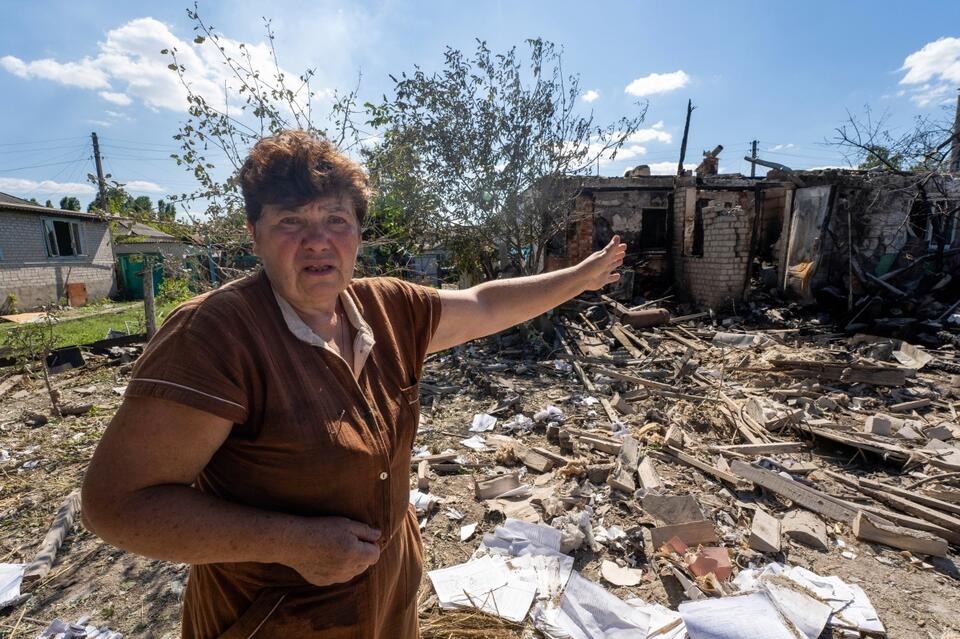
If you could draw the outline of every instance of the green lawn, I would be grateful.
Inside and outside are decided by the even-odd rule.
[[[54,328],[57,347],[84,344],[104,339],[110,329],[133,333],[145,333],[143,301],[134,302],[112,302],[79,309],[74,309],[64,312]],[[159,325],[169,312],[179,304],[177,301],[157,304],[157,324]],[[17,324],[3,321],[0,325],[0,347],[5,343],[7,333],[16,328]]]

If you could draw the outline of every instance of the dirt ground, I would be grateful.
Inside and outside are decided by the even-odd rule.
[[[432,592],[426,571],[467,561],[485,534],[491,532],[504,517],[474,497],[472,477],[498,464],[519,469],[504,451],[476,453],[461,446],[474,414],[491,411],[506,396],[519,395],[515,410],[529,416],[551,403],[565,412],[565,424],[583,428],[600,427],[604,417],[599,405],[582,402],[587,393],[577,376],[553,367],[555,353],[527,342],[522,349],[492,340],[428,361],[423,387],[449,387],[450,393],[424,391],[423,419],[417,443],[435,453],[451,448],[465,457],[461,472],[431,475],[430,492],[443,500],[423,523],[426,566],[421,595],[423,621],[435,625],[444,615],[429,598]],[[81,483],[83,473],[101,434],[121,401],[120,391],[130,371],[104,357],[88,356],[86,366],[54,376],[64,404],[94,403],[94,408],[84,415],[54,419],[42,426],[27,425],[24,414],[49,411],[49,400],[40,382],[24,379],[0,399],[0,474],[0,562],[30,562],[63,499]],[[35,637],[55,617],[70,621],[87,614],[93,624],[110,626],[130,637],[178,638],[181,599],[187,566],[139,558],[105,544],[78,525],[67,538],[48,577],[28,591],[31,596],[24,604],[0,611],[0,638]],[[890,548],[857,542],[849,529],[830,524],[833,547],[825,553],[788,541],[779,560],[858,584],[865,590],[892,638],[940,639],[948,631],[960,631],[960,579],[955,548],[947,558],[922,563]],[[736,502],[762,498],[776,512],[787,508],[759,490],[732,496],[730,489],[687,466],[658,460],[655,467],[671,493],[695,495],[708,518],[749,532],[751,513]],[[598,568],[603,557],[642,556],[642,543],[611,544],[598,554],[584,548],[575,552],[575,568],[618,595],[669,604],[667,593],[643,556],[644,582],[631,589],[602,582]],[[639,540],[644,528],[654,525],[633,497],[607,491],[595,511],[595,524],[617,525]],[[652,396],[635,403],[641,411],[624,419],[633,430],[659,415],[678,410],[678,400]],[[691,433],[706,438],[721,436],[709,431],[715,419],[709,407],[689,405],[681,409]],[[795,458],[844,468],[851,456],[849,450],[817,447]],[[518,438],[526,444],[561,451],[539,428]],[[613,458],[600,452],[581,452],[587,464],[611,462]],[[467,542],[460,542],[460,525],[478,522],[476,533]],[[740,539],[727,544],[738,548],[738,562],[753,557]],[[511,632],[516,637],[540,636],[528,626]],[[465,514],[461,522],[450,519],[444,512],[451,507]],[[878,471],[890,472],[882,463],[871,460]],[[416,469],[411,472],[411,488],[416,488]],[[853,560],[841,556],[844,551],[855,553]]]

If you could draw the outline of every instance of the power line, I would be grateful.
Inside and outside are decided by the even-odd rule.
[[[6,168],[0,169],[0,173],[11,172],[30,169],[35,168],[39,168],[51,166],[59,166],[65,164],[69,164],[73,162],[69,160],[64,162],[57,162],[31,165],[20,167]]]
[[[58,138],[39,140],[33,140],[22,142],[16,142],[0,143],[0,147],[11,146],[23,146],[39,144],[50,142],[66,141],[73,140],[86,139],[86,136],[79,136],[81,137],[73,136],[75,137]]]

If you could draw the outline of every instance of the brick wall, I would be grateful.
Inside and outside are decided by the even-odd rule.
[[[29,213],[1,211],[0,219],[0,305],[11,294],[16,295],[18,309],[25,310],[52,303],[65,296],[67,283],[86,283],[88,300],[92,301],[112,295],[116,289],[113,252],[107,222],[74,218],[51,218],[80,223],[82,248],[87,255],[76,257],[48,257],[42,222],[45,216]]]
[[[716,308],[742,297],[746,278],[753,225],[753,209],[754,193],[750,191],[712,191],[700,190],[695,187],[679,185],[674,197],[674,238],[672,252],[675,268],[675,282],[680,290],[684,290],[696,304]],[[689,234],[697,199],[710,201],[702,209],[704,236],[702,256],[687,255],[684,250],[684,236]]]

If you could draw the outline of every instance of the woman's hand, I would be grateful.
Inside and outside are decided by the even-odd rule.
[[[582,261],[575,267],[583,281],[584,290],[597,290],[608,284],[618,281],[621,275],[614,271],[623,264],[626,251],[626,244],[620,242],[620,235],[615,235],[603,249],[594,253]]]
[[[381,549],[375,543],[380,536],[380,531],[357,521],[341,517],[313,517],[299,519],[285,537],[282,563],[295,569],[307,581],[317,586],[324,586],[347,582],[378,561]]]

